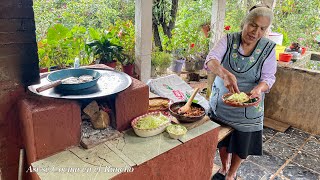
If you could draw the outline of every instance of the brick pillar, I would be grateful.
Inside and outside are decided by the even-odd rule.
[[[126,130],[127,129],[131,127],[131,120],[136,117],[146,113],[148,112],[149,102],[149,87],[144,83],[136,79],[132,78],[132,82],[131,86],[117,95],[115,100],[116,122],[116,129],[120,131]]]
[[[81,113],[80,106],[74,101],[60,99],[48,98],[37,96],[30,96],[27,98],[22,99],[19,103],[19,113],[21,117],[21,131],[24,145],[26,148],[27,159],[29,164],[64,150],[69,147],[79,145],[81,129],[80,127],[81,123]]]
[[[1,169],[0,179],[6,180],[9,179],[17,179],[18,167],[19,149],[23,147],[21,143],[19,124],[19,117],[17,111],[17,100],[24,95],[24,86],[34,83],[39,81],[39,75],[37,49],[35,30],[34,14],[32,7],[32,0],[1,0],[0,7],[0,100],[0,171]]]

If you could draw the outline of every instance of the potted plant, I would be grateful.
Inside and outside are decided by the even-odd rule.
[[[123,47],[120,46],[112,42],[112,35],[109,34],[109,32],[101,33],[101,34],[92,28],[89,28],[89,33],[93,41],[87,43],[86,46],[86,50],[87,54],[93,54],[94,58],[100,62],[97,63],[104,64],[105,64],[110,67],[115,68],[116,66],[117,60],[121,59]]]
[[[46,53],[45,47],[46,48],[44,43],[40,41],[40,42],[37,43],[38,47],[38,51],[39,63],[39,69],[40,73],[48,72],[48,71],[50,64],[50,60],[47,54]]]
[[[40,60],[39,65],[42,69],[42,67],[48,68],[47,67],[51,70],[56,69],[61,69],[69,67],[73,64],[75,57],[79,57],[81,53],[84,49],[84,45],[85,45],[84,41],[86,30],[85,28],[80,26],[76,26],[70,29],[66,27],[61,24],[56,24],[49,28],[47,33],[45,37],[38,42],[38,55]],[[86,62],[81,62],[84,63]]]
[[[133,76],[134,72],[135,51],[135,29],[133,24],[131,20],[124,21],[122,20],[118,20],[111,28],[115,38],[113,40],[119,44],[123,48],[122,52],[121,57],[122,58],[118,59],[122,66],[123,73],[124,72],[128,74],[128,75]]]
[[[169,67],[170,67],[172,59],[172,55],[166,52],[155,50],[157,51],[152,52],[151,63],[152,68],[157,72],[154,73],[159,74],[163,74],[168,70],[165,70]]]
[[[183,49],[180,49],[176,50],[174,53],[173,51],[174,60],[172,62],[172,69],[170,69],[174,72],[179,74],[182,70],[182,68],[185,63],[186,59],[183,55],[183,51],[186,51]]]
[[[124,53],[120,56],[122,57],[118,60],[121,62],[122,66],[122,68],[123,72],[124,72],[129,75],[132,76],[134,75],[134,59],[133,57],[128,55]]]

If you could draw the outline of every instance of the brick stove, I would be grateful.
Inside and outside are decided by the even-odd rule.
[[[35,95],[29,93],[28,96],[19,101],[19,112],[21,119],[21,132],[22,134],[24,147],[26,151],[27,164],[30,165],[31,163],[49,156],[62,151],[70,147],[80,145],[81,131],[81,122],[82,124],[81,113],[82,105],[88,103],[93,100],[88,100],[87,102],[81,101],[48,98]],[[107,102],[108,107],[112,109],[111,118],[111,127],[120,132],[130,128],[130,123],[132,119],[147,112],[149,103],[149,89],[146,84],[136,79],[132,78],[132,83],[130,87],[119,93],[98,99],[98,102]],[[103,131],[96,135],[102,135]]]

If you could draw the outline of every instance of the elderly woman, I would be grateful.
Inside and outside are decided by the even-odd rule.
[[[256,6],[251,8],[241,25],[242,31],[237,33],[229,34],[221,39],[208,55],[205,64],[207,69],[217,75],[212,88],[212,93],[210,97],[211,117],[214,120],[233,127],[234,131],[222,141],[218,145],[222,166],[220,170],[211,179],[225,179],[230,180],[236,178],[236,173],[242,161],[249,155],[262,155],[262,137],[264,110],[264,94],[269,91],[275,81],[276,66],[275,49],[274,51],[275,43],[265,38],[265,34],[272,21],[273,17],[272,10],[264,6]],[[233,93],[248,92],[252,93],[250,98],[261,97],[261,102],[258,106],[254,106],[243,108],[229,106],[223,102],[221,96],[229,92]]]

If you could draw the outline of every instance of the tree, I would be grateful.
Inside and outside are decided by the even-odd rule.
[[[164,34],[170,39],[172,36],[172,30],[174,29],[175,25],[178,8],[178,1],[180,0],[154,0],[153,3],[153,12],[152,10],[153,16],[152,24],[153,28],[153,33],[155,44],[159,49],[161,51],[163,50],[161,41],[159,28],[162,28]]]

